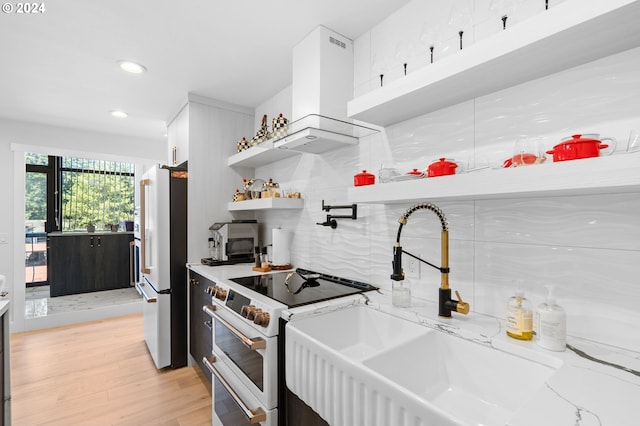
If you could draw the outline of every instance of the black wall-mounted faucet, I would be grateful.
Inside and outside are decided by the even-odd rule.
[[[325,226],[329,226],[333,229],[337,229],[337,221],[334,219],[348,219],[357,220],[357,204],[332,206],[330,205],[325,205],[324,199],[322,202],[322,210],[328,212],[334,209],[351,209],[351,215],[335,215],[327,214],[325,222],[315,224]]]

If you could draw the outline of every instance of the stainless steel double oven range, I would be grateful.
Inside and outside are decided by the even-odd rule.
[[[213,394],[213,426],[238,426],[256,424],[267,426],[282,426],[295,424],[287,414],[297,398],[287,391],[284,379],[284,337],[285,321],[279,317],[284,309],[296,307],[376,289],[369,284],[301,269],[297,270],[250,276],[215,282],[209,289],[212,295],[212,304],[202,307],[212,318],[213,347],[212,355],[202,360],[212,374]],[[300,414],[300,407],[293,410]]]

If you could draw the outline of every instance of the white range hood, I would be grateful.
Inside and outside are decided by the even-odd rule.
[[[379,130],[315,114],[310,114],[289,124],[287,131],[287,135],[280,139],[273,141],[273,147],[278,149],[289,150],[318,154],[348,145],[354,145],[358,144],[359,138],[367,136],[377,132]]]
[[[353,41],[323,26],[318,26],[293,48],[292,97],[292,121],[289,125],[287,135],[273,143],[274,148],[285,149],[317,154],[344,146],[357,145],[359,138],[375,132],[376,130],[352,124],[352,120],[347,117],[347,104],[353,97]]]

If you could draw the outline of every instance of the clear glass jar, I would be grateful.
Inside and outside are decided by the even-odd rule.
[[[404,280],[398,281],[392,280],[392,302],[393,306],[400,307],[409,307],[411,303],[411,293],[410,284],[409,280]]]

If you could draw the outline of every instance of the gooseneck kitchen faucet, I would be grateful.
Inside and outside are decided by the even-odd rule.
[[[441,273],[441,284],[439,290],[439,316],[444,317],[451,317],[451,312],[455,311],[462,314],[468,314],[469,310],[469,304],[463,301],[458,292],[456,291],[457,300],[451,299],[451,290],[449,286],[449,280],[448,233],[448,226],[445,215],[439,207],[432,203],[427,202],[413,205],[398,219],[400,224],[397,233],[396,243],[393,248],[393,262],[392,260],[393,272],[390,279],[397,281],[404,281],[404,273],[401,260],[404,253],[440,271]],[[407,224],[407,220],[411,214],[420,209],[426,209],[431,211],[437,215],[441,223],[442,230],[441,235],[441,266],[439,267],[416,256],[402,249],[400,242],[401,233],[403,226]]]

